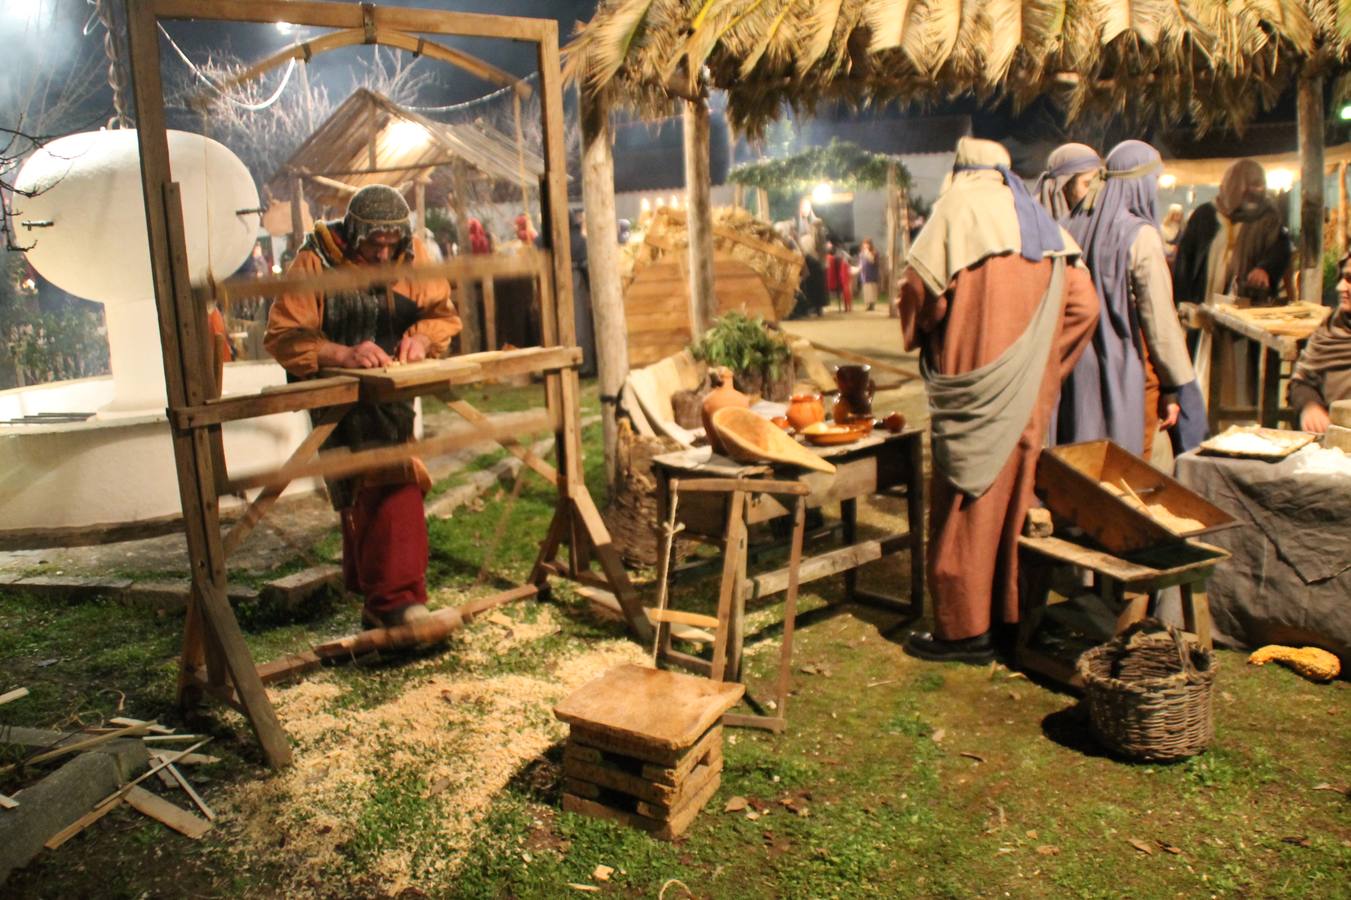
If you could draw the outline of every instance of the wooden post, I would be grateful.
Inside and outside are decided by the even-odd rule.
[[[300,82],[305,105],[307,135],[313,135],[315,126],[314,119],[314,109],[313,100],[308,73],[308,60],[302,60],[299,67]]]
[[[619,274],[619,256],[614,191],[614,166],[609,109],[584,89],[580,94],[583,145],[582,182],[586,221],[592,309],[594,316],[599,389],[601,399],[605,467],[608,488],[612,497],[617,476],[617,404],[629,367],[626,320]]]
[[[900,212],[895,162],[888,164],[886,186],[885,247],[885,258],[881,266],[882,275],[880,282],[885,294],[883,301],[889,303],[899,273],[897,253],[898,247],[897,243],[898,219]]]
[[[1338,226],[1337,243],[1339,255],[1344,255],[1348,248],[1348,203],[1347,162],[1338,163],[1337,173],[1338,181]]]
[[[462,331],[460,337],[460,346],[464,353],[476,352],[480,349],[481,334],[476,297],[476,281],[462,280],[455,283],[457,306],[462,322]],[[466,187],[467,181],[462,160],[457,160],[452,166],[452,187],[451,204],[456,220],[459,255],[470,255],[472,251],[469,239],[469,220],[465,204]]]
[[[739,183],[735,183],[733,187],[733,205],[737,210],[745,209],[746,205],[745,196],[745,186]]]
[[[1322,264],[1324,212],[1324,122],[1323,77],[1303,75],[1298,82],[1298,143],[1301,162],[1300,247],[1301,269],[1300,296],[1305,302],[1322,303],[1323,277]]]
[[[414,185],[416,231],[419,237],[426,226],[426,178],[419,178]]]
[[[136,100],[138,141],[154,291],[159,319],[169,409],[203,405],[207,397],[204,365],[207,336],[204,307],[194,299],[189,280],[179,185],[172,180],[163,99],[157,25],[152,5],[128,0],[126,5],[133,88]],[[227,672],[238,704],[252,726],[269,764],[278,769],[291,763],[289,742],[269,701],[226,594],[226,573],[210,439],[207,429],[173,430],[172,436],[184,526],[192,568],[191,602],[202,625],[195,638],[206,646],[184,643],[185,668],[206,656],[208,682],[223,683],[222,668]]]
[[[303,213],[305,200],[304,195],[303,179],[297,176],[294,180],[293,196],[291,207],[291,252],[293,256],[299,249],[305,238],[305,231]]]
[[[710,327],[717,314],[716,298],[714,292],[714,246],[712,228],[710,156],[710,115],[707,99],[684,101],[684,154],[687,207],[686,215],[689,238],[690,302],[692,335],[696,340]]]
[[[755,192],[756,193],[757,211],[760,218],[767,223],[772,221],[770,210],[768,189],[763,188],[757,188]]]
[[[910,244],[910,222],[908,206],[908,191],[904,183],[898,183],[898,217],[899,223],[898,259],[903,261],[908,255]]]

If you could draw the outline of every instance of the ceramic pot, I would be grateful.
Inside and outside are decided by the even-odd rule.
[[[824,420],[825,416],[824,407],[819,395],[810,393],[792,395],[786,414],[787,419],[795,430],[801,431],[810,425]]]
[[[726,452],[712,421],[714,412],[726,408],[749,408],[749,398],[735,388],[732,370],[726,367],[719,367],[709,373],[716,387],[704,398],[701,416],[706,435],[714,451],[721,454]]]

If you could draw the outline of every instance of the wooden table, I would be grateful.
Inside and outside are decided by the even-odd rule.
[[[1331,311],[1325,306],[1302,302],[1276,307],[1241,307],[1223,303],[1211,303],[1197,308],[1197,315],[1203,327],[1209,326],[1212,342],[1209,383],[1206,387],[1210,433],[1218,433],[1222,421],[1237,418],[1255,418],[1264,427],[1276,427],[1280,419],[1282,367],[1288,365],[1292,369],[1303,345]],[[1259,347],[1257,407],[1232,405],[1231,397],[1225,391],[1226,383],[1231,384],[1236,373],[1220,362],[1245,352],[1249,342]],[[1229,353],[1221,352],[1222,347],[1231,348]]]
[[[1107,639],[1153,612],[1161,590],[1175,586],[1180,587],[1184,627],[1207,650],[1212,645],[1210,616],[1205,584],[1217,565],[1230,557],[1226,550],[1193,540],[1162,546],[1125,559],[1091,547],[1084,541],[1055,536],[1041,537],[1019,537],[1021,579],[1024,585],[1015,654],[1018,666],[1047,676],[1066,685],[1082,687],[1072,661],[1049,654],[1030,646],[1033,636],[1050,608],[1051,587],[1055,570],[1070,567],[1094,572],[1100,597],[1116,618],[1113,633],[1097,636]]]
[[[797,571],[800,584],[843,573],[845,590],[841,603],[854,602],[917,616],[922,611],[924,592],[924,522],[925,486],[923,474],[924,430],[908,429],[899,434],[876,433],[846,446],[812,448],[836,466],[836,473],[803,472],[795,467],[743,464],[715,454],[707,447],[664,454],[653,459],[653,473],[657,483],[658,527],[668,520],[671,480],[702,477],[797,480],[809,485],[808,508],[839,502],[843,545],[804,557]],[[721,545],[727,527],[728,503],[727,494],[681,495],[676,517],[684,536]],[[906,497],[909,530],[874,539],[857,540],[857,501],[875,494]],[[910,596],[908,601],[858,588],[856,571],[863,565],[908,549],[910,553]],[[736,580],[733,629],[739,635],[746,600],[768,597],[787,590],[790,570],[783,568]],[[790,515],[787,507],[768,495],[758,495],[745,505],[746,525],[762,523]],[[709,663],[697,657],[672,653],[670,658],[693,670],[708,675]],[[734,643],[726,671],[733,680],[740,679],[740,643]],[[739,560],[724,552],[724,568],[737,566],[745,573],[748,549],[743,542]]]

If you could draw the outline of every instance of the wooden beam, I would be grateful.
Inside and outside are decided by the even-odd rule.
[[[509,452],[543,477],[551,484],[557,485],[558,480],[557,470],[513,438],[494,438]],[[490,419],[466,401],[450,399],[446,401],[449,408],[471,423],[480,426],[491,425]]]
[[[806,583],[850,570],[910,547],[910,537],[908,533],[877,540],[863,541],[805,559],[798,569],[798,583]],[[789,586],[793,573],[790,566],[745,579],[744,588],[752,599],[762,598],[786,590]]]
[[[257,394],[227,397],[209,401],[199,406],[173,409],[171,419],[176,429],[188,429],[281,413],[302,411],[317,408],[350,404],[357,401],[360,384],[356,377],[336,376],[289,384],[266,389]]]
[[[229,480],[228,487],[231,493],[255,488],[286,484],[299,478],[312,477],[341,478],[389,465],[400,463],[417,456],[436,456],[490,439],[495,441],[550,430],[553,424],[549,415],[540,413],[512,426],[483,426],[480,430],[463,433],[443,435],[419,441],[355,452],[340,450],[322,454],[313,461],[284,465],[277,469]]]
[[[1300,299],[1312,303],[1322,303],[1323,281],[1324,173],[1324,126],[1323,78],[1302,75],[1298,82],[1297,104],[1298,142],[1301,164],[1300,217],[1300,256],[1301,262]]]
[[[364,26],[322,35],[310,40],[298,42],[259,61],[238,74],[222,82],[221,87],[227,91],[254,79],[287,61],[294,59],[304,64],[314,56],[337,49],[364,44],[378,44],[420,55],[453,65],[482,79],[500,86],[512,86],[524,96],[529,96],[532,90],[524,81],[496,66],[472,55],[426,39],[377,25],[372,38],[367,36]],[[205,100],[208,95],[198,94],[199,100]]]
[[[714,286],[714,244],[712,228],[710,155],[710,114],[707,99],[683,102],[684,163],[687,212],[691,332],[696,341],[710,327],[718,312]]]
[[[473,280],[492,277],[534,276],[551,264],[549,253],[528,248],[512,255],[498,254],[457,257],[429,265],[400,264],[383,266],[345,266],[327,270],[311,275],[285,275],[272,278],[233,278],[205,286],[193,292],[203,302],[214,300],[221,302],[234,298],[275,297],[288,293],[307,292],[329,292],[359,290],[374,285],[391,284],[401,280]]]
[[[610,110],[587,90],[580,93],[583,147],[582,175],[586,222],[591,304],[595,325],[596,358],[602,417],[603,447],[607,490],[614,497],[618,476],[618,400],[629,371],[628,332],[621,284],[614,188],[614,167]]]
[[[361,28],[363,23],[362,10],[355,4],[338,4],[313,0],[289,0],[283,3],[272,0],[232,0],[228,5],[216,0],[148,0],[151,14],[162,18],[277,23],[281,22],[314,27],[345,29]],[[371,11],[376,24],[412,33],[430,33],[539,42],[544,36],[554,21],[525,18],[456,12],[442,12],[423,9],[380,6]]]
[[[244,514],[223,538],[222,544],[227,557],[233,554],[284,492],[286,485],[273,485],[263,489],[249,505]],[[325,411],[322,421],[316,424],[290,457],[287,463],[308,461],[333,431],[347,410],[346,406],[331,408]]]

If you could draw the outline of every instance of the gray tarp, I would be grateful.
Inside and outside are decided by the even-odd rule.
[[[1177,480],[1244,523],[1240,526],[1200,538],[1205,542],[1227,549],[1234,558],[1219,566],[1207,585],[1217,643],[1248,648],[1271,644],[1320,646],[1341,656],[1344,672],[1351,668],[1351,474],[1296,473],[1298,463],[1294,456],[1278,463],[1202,456],[1189,452],[1176,461]]]

